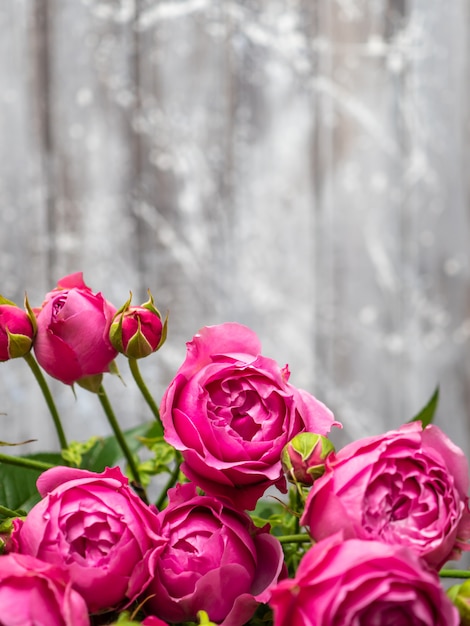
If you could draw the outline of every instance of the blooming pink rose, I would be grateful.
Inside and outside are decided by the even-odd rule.
[[[147,591],[149,598],[143,608],[168,622],[197,621],[197,611],[204,610],[211,620],[222,626],[240,626],[250,619],[259,603],[268,601],[270,587],[277,581],[283,569],[283,552],[280,542],[270,534],[267,526],[261,529],[254,526],[248,514],[233,507],[223,500],[210,496],[198,496],[194,484],[186,483],[169,491],[169,505],[159,515],[163,535],[167,542],[163,551],[155,561],[154,577]]]
[[[70,385],[85,377],[96,375],[109,371],[109,365],[117,354],[109,339],[109,328],[116,310],[114,306],[104,299],[100,293],[95,294],[83,281],[82,273],[75,273],[61,279],[55,289],[47,294],[41,308],[35,311],[38,329],[34,344],[34,352],[41,367],[50,375]]]
[[[352,539],[344,541],[341,535],[334,535],[314,545],[303,558],[293,579],[281,581],[272,591],[270,603],[274,612],[274,626],[440,626],[459,626],[458,612],[445,593],[435,572],[429,569],[413,550],[405,546],[387,545],[381,542]]]
[[[66,572],[58,567],[43,562],[31,556],[18,554],[0,555],[0,623],[5,626],[89,626],[90,622],[85,601],[73,588]]]
[[[20,357],[26,355],[30,350],[32,345],[34,334],[34,330],[30,318],[26,312],[12,303],[4,303],[0,295],[0,362],[6,361],[12,358]]]
[[[75,587],[85,599],[91,612],[127,604],[137,598],[145,588],[151,577],[149,559],[163,549],[163,541],[159,532],[159,523],[156,510],[144,504],[129,486],[128,481],[118,468],[107,469],[100,474],[85,470],[63,467],[55,467],[43,473],[38,479],[37,486],[43,499],[31,509],[23,523],[17,526],[12,537],[19,552],[37,557],[43,560],[66,568]]]
[[[261,346],[255,333],[245,326],[235,323],[226,323],[221,325],[205,327],[187,345],[187,357],[163,396],[161,409],[166,441],[182,452],[184,460],[182,472],[209,494],[225,496],[241,508],[253,509],[258,499],[270,485],[275,485],[284,492],[286,483],[280,459],[283,446],[298,433],[305,430],[325,435],[335,423],[330,410],[308,393],[289,384],[289,372],[287,366],[282,368],[273,360],[260,355]]]
[[[369,437],[350,444],[326,459],[326,473],[315,482],[307,500],[301,523],[309,526],[312,537],[317,540],[343,529],[346,536],[380,540],[390,544],[409,545],[433,567],[440,568],[447,560],[458,558],[462,549],[470,549],[466,543],[470,536],[470,518],[467,495],[469,486],[468,467],[464,453],[437,427],[431,424],[423,430],[420,422],[414,422],[379,436]]]

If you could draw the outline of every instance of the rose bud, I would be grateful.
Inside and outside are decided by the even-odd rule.
[[[13,358],[24,357],[30,350],[32,345],[35,332],[35,327],[29,315],[15,304],[4,298],[0,294],[0,361],[6,361]]]
[[[306,485],[312,485],[315,479],[321,476],[325,470],[325,459],[334,451],[334,447],[330,440],[325,436],[309,432],[305,432],[297,435],[283,448],[281,459],[283,469],[289,481],[300,483]]]
[[[139,306],[130,306],[132,294],[127,302],[117,312],[110,327],[110,340],[114,348],[128,357],[137,359],[145,357],[159,349],[166,339],[167,320],[162,322],[161,314],[155,306],[149,290],[149,300]]]
[[[465,582],[453,586],[448,589],[447,594],[459,611],[460,617],[460,626],[470,626],[470,580],[466,580]]]
[[[34,350],[38,363],[50,376],[70,385],[110,371],[110,364],[118,354],[109,341],[109,328],[116,309],[99,293],[94,293],[83,281],[82,273],[75,273],[61,279],[56,288],[47,294],[41,308],[35,311],[38,329],[34,344]]]

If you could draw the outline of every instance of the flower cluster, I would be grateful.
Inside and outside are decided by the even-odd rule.
[[[440,578],[449,575],[470,579],[470,572],[443,570],[446,563],[470,548],[469,471],[464,453],[429,418],[414,420],[393,431],[355,441],[336,451],[329,437],[331,430],[342,426],[322,402],[290,382],[290,369],[263,355],[256,333],[235,321],[202,328],[187,345],[186,357],[157,405],[141,376],[137,361],[158,351],[166,340],[167,326],[149,292],[149,301],[134,307],[130,299],[119,309],[86,285],[80,272],[62,278],[38,308],[31,308],[26,298],[24,310],[0,296],[0,361],[24,357],[40,385],[56,428],[61,452],[42,457],[0,455],[0,473],[6,502],[0,502],[0,625],[5,626],[83,626],[111,624],[237,626],[245,625],[366,626],[382,625],[451,626],[470,623],[470,590],[465,582],[446,592]],[[113,432],[109,438],[69,443],[43,372],[69,386],[80,385],[98,397]],[[149,423],[123,433],[104,388],[103,375],[117,371],[115,359],[123,354],[153,417]],[[167,481],[154,503],[148,496],[154,475],[167,473]],[[19,501],[7,487],[20,480],[23,492]]]

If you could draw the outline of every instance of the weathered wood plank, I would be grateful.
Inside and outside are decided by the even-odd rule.
[[[439,423],[469,451],[469,302],[468,153],[469,23],[467,2],[459,0],[444,8],[437,2],[276,1],[218,2],[207,0],[126,2],[22,0],[0,8],[2,33],[0,63],[0,164],[2,294],[21,302],[25,288],[35,305],[63,274],[82,269],[89,284],[120,306],[131,288],[140,301],[149,287],[162,311],[170,309],[170,336],[161,353],[141,365],[158,398],[185,354],[184,344],[201,325],[236,319],[258,331],[266,354],[291,365],[293,382],[320,395],[347,425],[340,441],[400,424],[416,412],[440,382],[442,395]],[[1,365],[0,389],[8,439],[41,436],[36,448],[55,440],[41,400],[23,363]],[[53,385],[71,437],[107,430],[94,397],[81,391],[77,403],[70,392]],[[106,384],[128,423],[135,423],[148,417],[120,360],[129,388],[110,378]]]

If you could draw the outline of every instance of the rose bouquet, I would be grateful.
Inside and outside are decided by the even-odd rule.
[[[132,305],[132,297],[119,309],[88,287],[79,273],[64,277],[36,309],[25,298],[25,309],[0,296],[0,361],[24,357],[41,388],[56,429],[60,451],[39,455],[0,455],[0,625],[5,626],[171,625],[264,626],[453,626],[470,623],[470,571],[445,568],[448,561],[456,560],[470,546],[469,471],[465,455],[432,421],[438,393],[415,419],[392,431],[350,443],[337,452],[327,435],[341,425],[323,403],[290,382],[290,371],[263,354],[255,332],[236,322],[202,328],[187,345],[187,354],[158,404],[141,376],[138,360],[156,353],[165,342],[167,327],[151,296],[143,305]],[[47,376],[96,394],[112,430],[112,436],[69,443],[47,382]],[[116,357],[123,354],[149,408],[149,423],[124,432],[103,386],[104,374],[117,372]],[[442,582],[447,576],[465,580],[446,590]],[[158,482],[157,497],[148,496]]]

